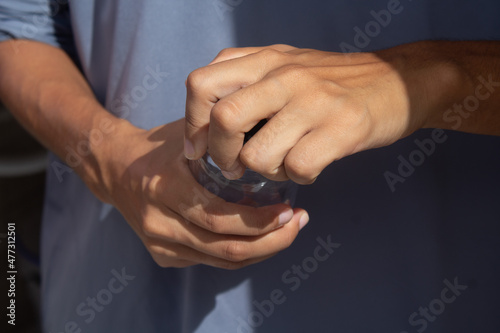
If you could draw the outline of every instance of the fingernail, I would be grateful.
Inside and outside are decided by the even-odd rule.
[[[242,176],[241,173],[241,168],[239,167],[238,166],[236,170],[230,171],[221,170],[221,172],[226,179],[233,180],[238,179]]]
[[[195,155],[194,147],[192,143],[189,140],[185,139],[184,142],[184,154],[187,159],[193,159]]]
[[[287,223],[292,219],[293,215],[294,214],[292,209],[290,209],[284,212],[279,215],[279,226],[281,226]]]
[[[299,224],[300,230],[306,226],[309,221],[309,215],[306,213],[304,213],[301,217],[299,221]]]

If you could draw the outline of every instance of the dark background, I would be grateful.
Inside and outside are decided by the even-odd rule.
[[[10,113],[0,103],[0,256],[2,271],[2,278],[0,284],[0,288],[2,295],[0,332],[12,332],[35,333],[41,331],[39,323],[39,289],[40,285],[39,262],[39,240],[45,177],[44,164],[46,152],[29,134],[20,127]],[[9,299],[7,295],[8,290],[7,277],[8,264],[7,259],[7,223],[16,223],[16,266],[17,270],[15,298],[16,304],[16,326],[8,325],[7,308]]]

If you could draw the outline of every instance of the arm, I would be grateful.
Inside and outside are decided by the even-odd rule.
[[[109,140],[112,135],[117,132],[117,128],[131,126],[124,121],[117,119],[100,106],[87,83],[79,71],[65,52],[58,48],[34,41],[18,40],[0,42],[0,98],[18,120],[34,137],[64,160],[67,160],[68,148],[76,150],[79,142],[85,142],[89,140],[83,133],[92,129],[107,128],[105,140]],[[85,181],[93,184],[93,189],[100,199],[104,201],[109,201],[104,192],[96,186],[99,182],[99,175],[95,174],[99,149],[93,149],[92,153],[82,159],[82,163],[74,164],[74,169]]]
[[[455,89],[455,96],[450,103],[442,104],[433,110],[431,109],[423,127],[449,129],[478,134],[495,135],[500,135],[500,41],[478,41],[474,42],[433,42],[435,50],[444,64],[452,63],[451,71],[457,71],[462,79],[458,78],[457,82],[446,83]],[[438,92],[444,88],[443,86]]]
[[[185,153],[188,158],[197,159],[209,148],[214,161],[233,178],[240,177],[245,165],[269,178],[281,180],[290,178],[299,183],[312,183],[327,165],[345,156],[368,149],[387,145],[424,127],[438,127],[476,133],[500,135],[500,42],[441,42],[437,41],[408,44],[377,52],[345,54],[301,49],[281,45],[259,48],[226,49],[212,63],[191,73],[187,81],[188,97],[186,106]],[[243,147],[243,135],[262,118],[269,118],[268,123]]]
[[[22,125],[26,128],[47,147],[72,166],[99,199],[112,204],[121,212],[158,264],[164,267],[183,267],[201,263],[231,269],[242,267],[265,259],[290,245],[298,233],[300,218],[307,213],[295,208],[295,216],[289,206],[283,205],[255,208],[227,203],[213,195],[193,198],[193,192],[203,194],[205,190],[192,178],[182,153],[184,120],[157,127],[148,131],[137,128],[128,122],[113,116],[98,103],[86,81],[68,56],[60,49],[40,42],[8,40],[0,43],[0,97]],[[69,148],[77,152],[81,144],[91,148],[81,155],[81,163],[72,163],[67,157]],[[102,140],[93,140],[84,133],[97,133],[102,134]]]

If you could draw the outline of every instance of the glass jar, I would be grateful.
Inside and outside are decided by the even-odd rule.
[[[219,167],[213,161],[207,152],[201,159],[189,161],[189,166],[193,175],[199,183],[212,193],[230,202],[257,207],[281,203],[285,203],[294,206],[298,185],[291,180],[285,181],[273,181],[248,168],[242,177],[236,180],[229,180],[224,177]]]

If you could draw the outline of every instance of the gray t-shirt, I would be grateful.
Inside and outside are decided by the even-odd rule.
[[[290,248],[265,262],[233,272],[201,266],[182,269],[163,269],[158,267],[118,211],[96,199],[65,163],[52,155],[48,171],[42,242],[42,294],[43,324],[46,332],[200,332],[213,333],[251,332],[499,332],[498,316],[500,292],[500,138],[426,129],[388,147],[356,154],[331,164],[313,185],[300,187],[297,205],[309,210],[311,221]],[[184,116],[185,91],[184,80],[191,71],[208,63],[224,47],[280,43],[332,51],[368,51],[424,39],[500,39],[500,1],[351,0],[310,1],[218,0],[145,0],[69,1],[69,11],[62,1],[36,0],[2,0],[0,7],[0,40],[15,38],[35,39],[66,49],[78,63],[101,103],[111,112],[145,129],[178,119]],[[450,121],[467,121],[450,112]],[[23,52],[22,44],[12,53]]]

